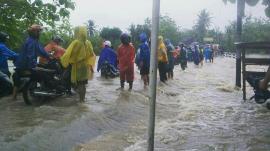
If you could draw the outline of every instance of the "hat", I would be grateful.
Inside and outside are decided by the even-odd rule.
[[[111,47],[111,42],[109,41],[104,41],[103,45],[104,43],[104,46],[108,46]]]

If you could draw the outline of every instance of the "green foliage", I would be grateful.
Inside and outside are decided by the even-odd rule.
[[[90,19],[91,20],[88,20],[87,24],[88,34],[89,38],[90,37],[94,36],[94,34],[97,30],[96,31],[96,26],[94,21]]]
[[[99,34],[94,34],[94,36],[90,37],[90,40],[93,46],[94,51],[96,55],[99,55],[102,49],[103,44],[103,40]]]
[[[195,30],[197,41],[201,42],[202,44],[203,40],[203,39],[206,35],[207,34],[207,30],[208,30],[211,24],[211,18],[209,12],[208,13],[206,9],[204,9],[199,13],[198,18],[198,19],[194,27],[192,28]]]
[[[129,28],[130,33],[132,38],[132,42],[136,48],[138,47],[140,43],[139,39],[139,35],[144,32],[148,37],[149,39],[150,35],[151,29],[149,25],[148,23],[147,25],[147,18],[145,21],[145,24],[141,25],[138,24],[138,25],[131,24]]]
[[[18,49],[22,43],[25,37],[25,32],[30,25],[35,23],[38,24],[42,24],[53,28],[56,26],[56,22],[69,17],[69,11],[75,9],[75,3],[70,0],[55,0],[50,3],[46,1],[40,0],[0,0],[0,27],[1,31],[7,32],[10,36],[10,45],[12,49]]]
[[[246,42],[263,41],[270,41],[270,20],[260,19],[258,19],[250,17],[246,17],[243,24],[242,37],[242,41]],[[232,22],[229,26],[226,27],[226,30],[224,34],[224,37],[221,43],[225,49],[226,48],[228,50],[234,50],[234,44],[236,37],[235,38],[236,28],[236,22]]]
[[[171,41],[174,45],[178,44],[181,37],[180,29],[179,25],[178,27],[177,25],[173,19],[168,16],[161,16],[160,19],[160,27],[159,31],[160,35],[162,35],[164,38],[165,39],[167,38],[171,40]]]
[[[166,16],[160,16],[159,35],[162,35],[166,40],[166,38],[170,39],[173,44],[178,44],[179,40],[181,39],[181,35],[180,28],[173,19],[168,16],[164,15]],[[144,21],[146,22],[142,25],[131,25],[129,29],[130,32],[133,38],[133,44],[134,42],[137,46],[139,42],[139,37],[140,33],[145,32],[148,36],[150,39],[151,27],[151,22],[150,18],[148,18]]]
[[[55,36],[57,35],[61,37],[64,41],[65,42],[61,45],[65,48],[67,48],[70,43],[71,43],[73,39],[72,40],[73,35],[73,31],[72,27],[67,19],[64,19],[62,23],[60,24],[55,24],[57,25],[53,28],[48,28],[42,33],[40,38],[40,42],[45,45],[50,41],[52,40],[53,36]]]
[[[261,19],[254,19],[250,17],[247,17],[243,26],[243,35],[242,40],[246,42],[261,41],[269,41],[270,39],[270,22],[269,20]]]
[[[120,36],[122,32],[119,28],[115,27],[113,28],[106,27],[102,28],[102,29],[100,33],[100,36],[104,39],[102,40],[107,40],[111,41],[113,48],[115,48],[116,49],[120,43]]]

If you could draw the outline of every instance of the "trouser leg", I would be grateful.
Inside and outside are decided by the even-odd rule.
[[[123,90],[124,86],[125,80],[120,80],[120,85]]]
[[[162,80],[162,74],[161,63],[159,61],[158,66],[159,73],[160,79],[161,82]]]
[[[85,100],[86,89],[86,85],[84,84],[78,84],[78,88],[79,92],[80,102],[84,102]]]
[[[133,81],[128,81],[129,85],[129,90],[132,90],[133,86]]]

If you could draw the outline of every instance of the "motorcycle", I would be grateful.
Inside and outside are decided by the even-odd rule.
[[[268,90],[263,90],[259,89],[259,81],[264,78],[260,76],[250,75],[247,77],[247,81],[253,88],[254,94],[255,95],[251,97],[250,100],[254,99],[256,103],[261,104],[263,104],[266,102],[266,107],[269,109],[270,109],[270,102],[267,102],[266,101],[270,98],[270,91]]]
[[[68,81],[70,81],[69,76],[70,72],[66,70],[62,67],[60,62],[57,60],[52,60],[47,63],[49,64],[42,65],[38,65],[38,67],[33,69],[29,75],[20,77],[20,80],[24,81],[22,85],[21,84],[23,97],[25,104],[30,105],[38,105],[47,100],[67,94],[69,91],[69,86]]]
[[[11,93],[12,95],[13,86],[12,82],[9,78],[8,75],[7,75],[0,71],[0,98],[6,96],[10,95]]]
[[[106,61],[102,64],[101,69],[101,76],[106,77],[104,78],[109,78],[107,77],[113,78],[119,76],[119,70],[117,69],[112,65]]]

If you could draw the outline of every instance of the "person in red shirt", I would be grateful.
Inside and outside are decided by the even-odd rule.
[[[130,43],[131,39],[131,38],[128,34],[124,33],[120,36],[121,43],[122,43],[118,48],[117,52],[118,66],[120,73],[120,82],[121,88],[123,91],[125,82],[126,80],[129,84],[129,88],[130,92],[132,89],[134,78],[134,72],[135,54],[135,50],[134,46]]]
[[[62,57],[65,52],[65,49],[60,46],[60,45],[63,41],[64,40],[60,37],[58,36],[54,36],[56,37],[53,37],[52,41],[47,44],[44,49],[45,49],[45,51],[49,53],[53,53],[53,57],[57,59],[60,59],[61,55]],[[48,60],[46,58],[40,57],[39,62],[40,64],[44,64],[48,63]]]

